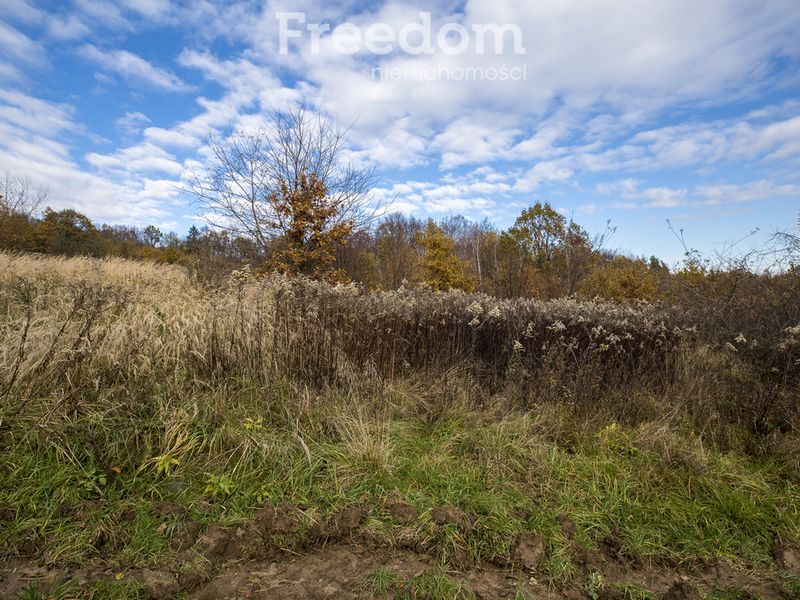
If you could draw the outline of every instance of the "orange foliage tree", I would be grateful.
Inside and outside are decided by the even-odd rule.
[[[301,173],[294,186],[281,181],[280,190],[269,195],[268,200],[273,206],[275,213],[281,221],[285,233],[277,240],[268,264],[276,270],[291,274],[300,274],[332,280],[347,279],[343,271],[335,268],[336,248],[344,243],[353,231],[354,223],[352,219],[336,220],[341,208],[334,198],[330,196],[324,182],[314,174]]]

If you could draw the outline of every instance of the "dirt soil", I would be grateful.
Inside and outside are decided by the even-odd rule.
[[[438,560],[418,548],[389,546],[362,531],[368,512],[359,506],[342,509],[325,522],[301,534],[293,507],[264,507],[249,524],[230,528],[213,525],[204,528],[190,519],[174,530],[170,542],[176,553],[172,563],[147,569],[113,570],[99,555],[92,564],[72,569],[44,565],[42,560],[27,559],[0,565],[0,598],[13,598],[32,582],[56,584],[71,581],[79,593],[102,580],[136,580],[147,597],[156,600],[175,598],[184,593],[197,600],[286,598],[290,599],[375,598],[374,592],[367,584],[368,576],[380,566],[394,573],[399,583],[386,597],[394,597],[408,580],[430,572],[440,572]],[[452,579],[463,582],[479,599],[512,598],[521,590],[530,598],[555,599],[565,598],[626,599],[622,586],[632,585],[671,600],[701,598],[712,589],[738,593],[738,598],[788,599],[792,597],[776,573],[736,567],[725,563],[703,564],[680,568],[649,565],[619,552],[619,543],[612,537],[603,541],[598,550],[586,550],[573,543],[573,560],[579,570],[572,587],[556,590],[537,578],[537,568],[548,552],[545,539],[531,534],[521,536],[510,556],[490,564],[471,565],[447,573]],[[799,575],[798,547],[794,541],[776,540],[775,553],[778,564],[795,577]],[[463,513],[451,507],[441,507],[433,521],[455,524],[468,531],[470,525]],[[412,518],[410,507],[401,504],[391,507],[400,521]],[[588,591],[589,574],[599,572],[605,585]],[[276,543],[276,539],[302,535],[302,540],[290,547]],[[572,537],[570,522],[561,525],[568,540]]]

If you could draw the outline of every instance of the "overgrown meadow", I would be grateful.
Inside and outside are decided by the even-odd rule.
[[[136,573],[170,565],[168,597],[192,594],[223,569],[227,554],[212,558],[197,549],[213,528],[241,532],[236,560],[357,539],[380,547],[401,548],[430,557],[449,583],[439,590],[376,570],[352,595],[425,597],[470,596],[456,573],[486,563],[534,577],[541,590],[654,597],[665,590],[616,582],[594,557],[651,568],[694,569],[720,561],[754,573],[789,596],[800,588],[783,550],[800,536],[800,470],[796,378],[800,349],[800,329],[788,327],[770,350],[766,372],[748,358],[754,349],[744,335],[720,344],[686,311],[646,302],[505,300],[460,291],[436,292],[424,286],[387,292],[276,275],[256,277],[244,266],[219,285],[200,283],[183,268],[113,259],[58,258],[0,253],[0,438],[4,459],[0,468],[0,557],[9,564],[37,564],[49,573],[47,588],[23,581],[25,597],[156,597],[156,591]],[[95,565],[101,573],[59,580],[51,575]],[[706,582],[698,587],[711,598],[733,592]],[[543,544],[533,561],[520,547]],[[291,525],[274,526],[278,515]]]

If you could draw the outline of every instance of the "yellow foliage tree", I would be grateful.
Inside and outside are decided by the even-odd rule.
[[[336,200],[330,196],[324,182],[314,174],[301,173],[292,187],[286,182],[281,182],[280,189],[269,196],[268,201],[272,205],[285,233],[277,242],[270,260],[270,266],[279,271],[291,274],[299,274],[333,280],[344,280],[347,276],[340,270],[335,268],[336,248],[344,243],[353,230],[353,220],[332,220],[340,214],[341,208]]]
[[[642,260],[629,258],[622,256],[617,256],[610,260],[597,265],[582,281],[579,289],[582,295],[592,297],[597,296],[614,300],[632,300],[636,299],[653,300],[657,297],[658,287],[657,275],[652,268]]]
[[[424,230],[418,234],[418,243],[423,252],[421,263],[424,277],[423,281],[434,289],[442,291],[455,288],[471,291],[474,287],[474,281],[465,274],[470,266],[456,256],[454,242],[433,220],[429,220]]]

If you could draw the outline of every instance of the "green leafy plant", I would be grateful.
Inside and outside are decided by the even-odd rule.
[[[75,597],[75,585],[71,582],[67,582],[60,584],[53,584],[45,582],[33,582],[21,590],[15,596],[16,600],[65,600]]]
[[[244,428],[249,431],[259,431],[263,429],[263,417],[259,417],[255,419],[247,416],[244,420]]]
[[[152,459],[156,469],[156,476],[168,476],[174,468],[180,465],[180,461],[168,454],[157,456]]]
[[[87,491],[100,491],[101,488],[106,486],[108,482],[106,474],[98,470],[93,466],[83,470],[84,477],[80,479],[80,485]]]
[[[221,497],[227,497],[232,493],[236,483],[228,476],[223,474],[218,476],[207,472],[206,485],[204,489],[204,494],[214,498]]]

